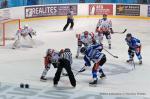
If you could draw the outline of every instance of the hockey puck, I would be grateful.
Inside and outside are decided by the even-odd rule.
[[[20,85],[20,88],[24,88],[24,84],[22,82]]]
[[[29,84],[25,84],[25,88],[29,88]]]

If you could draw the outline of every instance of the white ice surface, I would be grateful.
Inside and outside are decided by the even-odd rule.
[[[97,23],[98,19],[92,18],[84,18],[82,19],[75,19],[75,23],[74,30],[70,31],[68,30],[62,33],[62,29],[66,21],[61,19],[55,20],[51,20],[29,21],[21,24],[27,24],[32,27],[37,31],[37,35],[34,39],[36,46],[33,48],[22,48],[14,50],[9,49],[13,42],[11,41],[5,43],[7,43],[5,47],[0,47],[0,82],[5,83],[11,83],[18,84],[22,82],[24,83],[28,83],[34,86],[38,86],[44,88],[49,87],[53,89],[53,82],[52,80],[54,76],[55,70],[52,66],[47,76],[50,79],[46,82],[42,82],[39,80],[42,72],[44,68],[43,62],[43,58],[48,47],[49,48],[53,48],[57,50],[64,48],[71,48],[74,57],[76,53],[77,45],[75,34],[80,33],[86,30],[93,32],[95,31],[95,27]],[[117,55],[120,57],[117,59],[111,57],[107,52],[103,51],[107,56],[107,62],[103,68],[107,76],[107,79],[100,81],[97,87],[89,87],[88,83],[91,79],[91,68],[84,72],[76,76],[77,84],[76,90],[84,91],[101,92],[121,92],[125,93],[126,92],[137,93],[139,92],[147,94],[145,96],[150,97],[150,58],[149,60],[150,52],[149,53],[150,46],[149,41],[150,43],[150,20],[124,19],[112,19],[114,31],[122,31],[127,28],[129,32],[133,33],[134,36],[141,39],[142,44],[142,48],[143,64],[141,65],[136,64],[136,69],[132,70],[133,66],[124,62],[128,59],[127,48],[128,48],[124,40],[126,34],[112,34],[112,50],[108,50],[115,55]],[[82,59],[74,59],[72,68],[79,71],[81,67],[85,65]],[[68,82],[68,78],[62,77],[59,86],[63,86],[70,85]],[[107,48],[107,43],[105,38],[104,46]],[[139,62],[135,56],[135,63]],[[74,74],[77,72],[73,70]]]

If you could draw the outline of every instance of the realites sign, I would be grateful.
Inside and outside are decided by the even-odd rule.
[[[107,4],[103,5],[105,4],[90,4],[89,7],[89,15],[100,15],[104,14],[113,15],[113,5],[111,4],[105,5]]]
[[[29,7],[25,7],[25,18],[29,18],[40,17],[55,16],[58,16],[67,15],[67,13],[70,9],[70,6],[72,6],[74,14],[75,15],[77,15],[77,5],[54,5],[50,6],[37,6]]]
[[[120,15],[131,16],[140,16],[140,5],[116,5],[116,15]]]

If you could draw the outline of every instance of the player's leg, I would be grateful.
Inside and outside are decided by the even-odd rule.
[[[71,24],[70,29],[73,29],[74,23],[73,19],[71,19]]]
[[[20,39],[18,39],[13,43],[12,48],[13,49],[20,48]]]
[[[92,81],[88,84],[93,85],[97,84],[97,80],[98,80],[97,76],[97,72],[99,67],[99,63],[95,63],[92,69],[92,71],[93,81]]]
[[[100,78],[106,77],[105,73],[103,72],[102,67],[104,64],[105,62],[106,64],[106,57],[105,54],[99,62],[99,67],[100,65],[99,70],[100,75],[101,73]]]
[[[67,60],[66,59],[64,66],[65,70],[66,70],[69,77],[70,82],[73,87],[77,86],[76,85],[76,82],[73,72],[72,73],[70,62]]]
[[[78,45],[76,57],[77,59],[79,56],[79,55],[82,45],[82,41],[79,41],[78,39]]]
[[[104,33],[108,42],[109,49],[111,49],[111,35],[109,31],[108,31]]]
[[[103,38],[104,34],[103,33],[99,33],[98,36],[98,38],[99,44],[103,44]]]
[[[58,67],[53,80],[54,86],[57,86],[58,82],[59,82],[62,70],[64,66],[62,65],[64,65],[63,60],[64,59],[60,59],[59,62]]]
[[[12,49],[19,48],[20,48],[20,44],[21,46],[20,42],[22,37],[21,35],[17,35],[15,38],[15,41],[12,46]]]
[[[141,46],[137,48],[136,47],[135,53],[136,55],[139,60],[139,64],[142,64],[142,60],[141,51]]]
[[[97,79],[98,81],[97,75],[97,71],[99,67],[99,64],[97,63],[95,63],[92,69],[92,73],[93,81],[89,82],[90,85],[94,85],[97,84]]]
[[[66,30],[70,23],[70,21],[71,20],[67,19],[67,22],[63,29],[63,31],[67,31]]]
[[[46,77],[47,73],[49,70],[51,65],[50,61],[50,57],[49,56],[45,56],[47,57],[44,57],[44,65],[45,67],[43,71],[40,79],[42,80],[40,81],[46,81],[47,80]]]
[[[45,67],[42,73],[40,80],[43,81],[47,81],[47,80],[46,76],[48,71],[49,71],[50,67],[51,64],[47,63],[49,64],[45,64]]]
[[[133,49],[129,47],[128,51],[129,59],[128,58],[127,62],[132,62],[134,57],[134,50]]]

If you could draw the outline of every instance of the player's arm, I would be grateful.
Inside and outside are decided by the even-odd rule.
[[[103,49],[103,45],[101,44],[102,45],[98,44],[96,44],[91,47],[94,49],[102,50]]]
[[[90,67],[91,65],[90,58],[86,55],[84,56],[85,66],[86,66]]]
[[[91,66],[91,63],[89,58],[85,55],[84,58],[85,64],[84,68],[83,68],[78,72],[84,72],[87,68]]]
[[[95,31],[98,32],[98,30],[101,24],[101,20],[100,18],[97,24],[96,29]]]
[[[109,24],[111,34],[115,33],[114,32],[112,28],[112,21],[110,19]]]
[[[140,40],[136,39],[135,39],[133,40],[132,41],[132,47],[135,49],[139,47],[140,46],[141,46]]]

